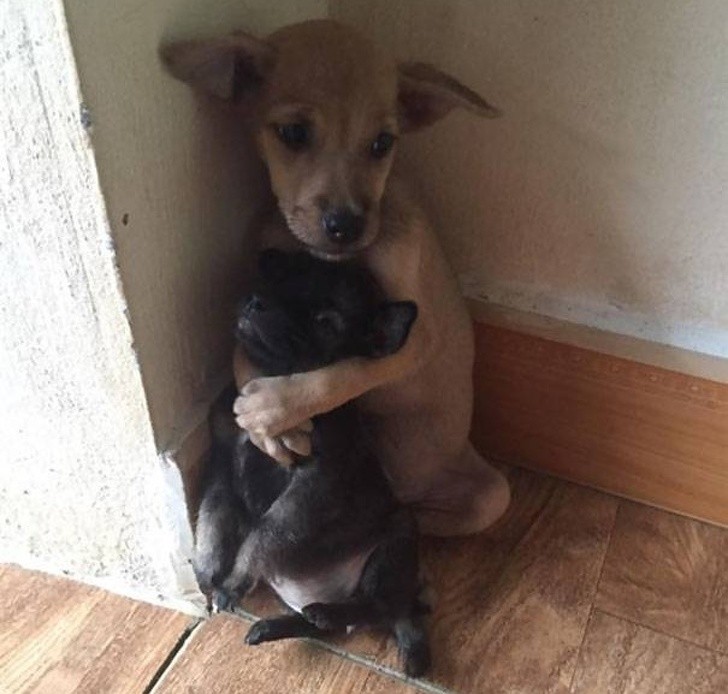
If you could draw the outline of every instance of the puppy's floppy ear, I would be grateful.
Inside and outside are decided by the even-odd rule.
[[[366,354],[371,357],[378,358],[396,353],[405,343],[418,313],[417,305],[411,301],[402,301],[385,303],[379,306],[375,313],[366,338]]]
[[[228,101],[241,101],[248,97],[258,89],[275,63],[275,49],[265,41],[241,32],[236,32],[227,36],[203,40],[192,40],[166,44],[160,47],[160,55],[163,63],[173,76],[188,83],[194,88]]]
[[[444,116],[455,107],[462,107],[482,117],[495,118],[501,115],[500,111],[488,103],[476,93],[463,85],[453,78],[427,63],[411,62],[398,64],[398,98],[400,125],[403,131],[411,131],[430,125]]]

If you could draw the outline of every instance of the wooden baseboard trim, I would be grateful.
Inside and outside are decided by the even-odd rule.
[[[557,340],[558,331],[552,331],[549,339],[489,320],[482,312],[476,314],[475,408],[472,438],[481,451],[511,462],[557,475],[583,484],[717,524],[728,525],[728,384]]]

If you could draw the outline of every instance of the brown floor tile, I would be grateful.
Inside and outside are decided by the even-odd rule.
[[[576,694],[716,694],[728,691],[728,657],[653,631],[596,610],[590,620],[575,676],[572,691]]]
[[[120,692],[141,692],[173,648],[190,622],[190,618],[182,614],[108,593],[102,590],[68,580],[6,565],[0,567],[0,690],[5,694],[31,691],[58,694],[69,692],[107,693]]]
[[[652,628],[728,654],[728,530],[722,529],[637,504],[625,502],[620,509],[605,564],[596,606],[604,611],[645,625]]]
[[[255,693],[259,694],[341,694],[366,692],[370,694],[405,694],[416,690],[403,682],[399,682],[303,641],[287,641],[253,647],[244,645],[243,638],[250,625],[239,619],[227,616],[216,616],[198,629],[182,652],[161,680],[154,694],[202,693],[207,694]]]
[[[478,537],[442,540],[428,539],[423,542],[423,562],[436,595],[431,631],[434,665],[431,681],[459,692],[521,692],[566,691],[571,680],[618,503],[614,498],[516,468],[510,473],[514,500],[505,518],[492,530]],[[396,649],[380,632],[363,632],[337,640],[337,646],[390,667],[397,667]],[[265,600],[251,608],[268,613],[270,602]]]
[[[514,505],[501,529],[483,537],[433,544],[426,557],[439,598],[431,629],[436,665],[433,679],[462,692],[527,692],[564,691],[570,683],[618,503],[613,497],[520,471],[514,475]]]

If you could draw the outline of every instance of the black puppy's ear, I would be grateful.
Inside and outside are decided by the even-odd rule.
[[[166,44],[160,47],[160,56],[166,68],[177,79],[187,82],[194,88],[224,100],[236,102],[245,102],[262,84],[275,63],[275,50],[270,44],[243,32],[236,32],[230,35],[210,39],[184,41]]]
[[[366,341],[366,348],[367,356],[378,358],[396,353],[405,343],[418,312],[417,305],[411,301],[401,301],[382,304],[375,313]]]

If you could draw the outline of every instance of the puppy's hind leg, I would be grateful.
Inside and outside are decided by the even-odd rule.
[[[426,673],[431,664],[431,655],[428,636],[422,617],[418,615],[413,614],[396,619],[393,625],[393,632],[396,640],[401,661],[404,665],[405,673],[411,677],[419,677]]]
[[[502,472],[488,462],[468,443],[462,453],[448,465],[448,478],[442,481],[432,498],[425,499],[418,503],[417,513],[418,527],[423,534],[444,537],[480,533],[494,524],[506,511],[510,502],[510,491],[507,479]]]
[[[427,609],[420,599],[419,563],[417,541],[413,520],[404,511],[393,529],[392,536],[380,544],[371,555],[362,574],[358,590],[359,599],[375,606],[381,623],[389,625],[396,639],[401,659],[406,673],[413,677],[421,676],[429,668],[431,660],[429,642],[422,615]]]
[[[221,609],[232,611],[239,600],[251,590],[257,582],[259,575],[254,573],[254,559],[260,540],[257,530],[252,530],[244,540],[238,552],[232,569],[223,582],[221,587],[217,590],[215,596]]]
[[[233,567],[235,557],[242,542],[245,532],[246,522],[237,503],[224,479],[212,478],[204,492],[200,506],[195,531],[195,551],[193,566],[201,590],[209,596],[216,588],[220,587]]]
[[[261,643],[289,638],[302,637],[312,638],[325,636],[328,632],[317,627],[308,621],[301,614],[294,614],[279,617],[259,620],[252,625],[245,638],[245,642],[249,645],[257,645]]]

